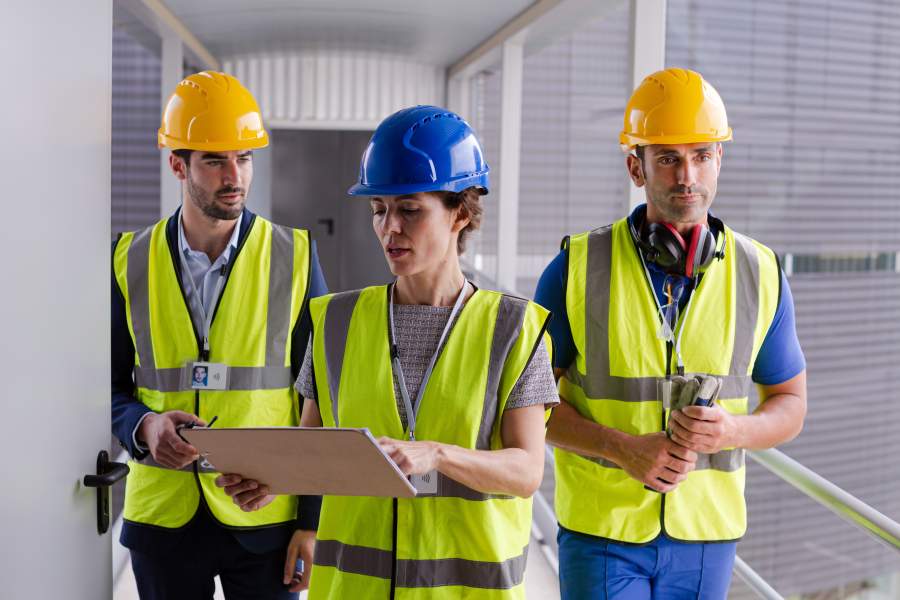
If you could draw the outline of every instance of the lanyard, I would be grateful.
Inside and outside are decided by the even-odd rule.
[[[427,384],[431,376],[436,361],[455,319],[461,308],[468,282],[465,280],[446,323],[436,349],[430,360],[418,390],[415,405],[413,405],[408,391],[396,344],[396,338],[394,322],[394,293],[396,286],[396,281],[391,287],[389,307],[389,319],[392,366],[397,377],[401,395],[406,410],[410,441],[415,439],[414,433],[416,424],[416,415],[422,401]]]
[[[202,353],[201,360],[208,360],[210,351],[209,334],[214,313],[215,313],[215,307],[224,285],[227,266],[227,260],[218,270],[218,275],[209,312],[207,313],[203,300],[202,290],[197,286],[183,252],[180,252],[181,256],[182,271],[185,276],[185,281],[190,283],[193,292],[193,296],[196,300],[197,309],[200,313],[202,328],[201,333]]]
[[[684,365],[681,350],[681,342],[687,318],[689,314],[693,299],[697,291],[698,278],[694,277],[694,287],[688,300],[684,313],[680,316],[680,320],[676,317],[676,322],[674,327],[670,325],[666,319],[665,314],[654,289],[651,277],[643,255],[640,249],[637,249],[648,285],[649,285],[651,294],[657,307],[661,320],[661,325],[656,336],[670,343],[674,344],[674,350],[676,358],[676,363],[679,375],[684,373]],[[675,308],[677,315],[677,300]],[[667,373],[667,378],[670,374],[671,373]]]

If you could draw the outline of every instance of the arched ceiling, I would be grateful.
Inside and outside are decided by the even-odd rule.
[[[424,63],[447,66],[455,62],[532,4],[533,0],[381,0],[373,1],[349,0],[166,0],[166,5],[215,56],[221,59],[239,55],[316,47],[334,47],[404,54]]]

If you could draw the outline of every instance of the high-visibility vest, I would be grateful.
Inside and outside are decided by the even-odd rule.
[[[209,333],[210,362],[228,365],[227,390],[192,390],[192,363],[200,359],[200,346],[179,279],[176,250],[170,250],[165,219],[142,231],[122,234],[114,253],[114,273],[125,302],[128,326],[135,350],[134,374],[137,399],[156,412],[179,410],[197,415],[208,422],[217,415],[216,427],[293,426],[299,423],[298,397],[293,389],[290,360],[293,329],[307,303],[311,255],[308,231],[278,226],[256,215],[238,251],[233,255]],[[130,473],[127,479],[124,518],[134,522],[169,528],[183,527],[196,512],[202,494],[214,517],[225,526],[251,528],[293,521],[296,517],[297,497],[281,496],[260,511],[244,512],[215,484],[216,472],[202,460],[179,470],[164,468],[148,456],[142,462],[129,461]]]
[[[531,523],[531,499],[478,492],[440,473],[437,495],[403,499],[325,496],[321,512],[310,589],[310,599],[383,598],[440,600],[461,598],[502,599],[524,598],[523,582]],[[445,343],[426,388],[416,422],[416,439],[436,441],[471,449],[489,450],[502,448],[500,423],[508,396],[540,343],[548,320],[548,311],[531,302],[490,291],[477,290],[464,306]],[[325,427],[368,427],[373,435],[407,439],[395,401],[388,328],[388,286],[378,286],[314,299],[311,303],[313,326],[313,361],[319,408]]]
[[[656,301],[624,218],[611,226],[569,238],[566,307],[577,354],[560,383],[560,394],[586,419],[636,436],[664,430],[668,415],[657,398],[657,381],[666,376],[668,344],[656,335],[661,324]],[[743,449],[727,449],[712,455],[700,455],[695,470],[673,491],[664,495],[649,490],[611,461],[586,457],[556,448],[556,513],[563,528],[627,543],[647,543],[663,533],[674,539],[688,541],[719,541],[739,539],[746,531],[745,460]],[[731,413],[742,415],[754,411],[756,400],[750,403],[752,366],[777,309],[780,287],[780,269],[772,250],[725,227],[725,258],[711,263],[691,297],[686,316],[682,313],[678,325],[684,327],[681,345],[686,373],[712,374],[723,379],[718,404]]]

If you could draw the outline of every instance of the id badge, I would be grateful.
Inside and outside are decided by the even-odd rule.
[[[417,495],[433,495],[437,494],[438,474],[436,470],[434,470],[422,475],[410,475],[410,481],[417,491]]]
[[[221,363],[201,362],[193,362],[191,370],[191,388],[203,390],[223,390],[227,389],[227,377],[228,369],[227,365]]]

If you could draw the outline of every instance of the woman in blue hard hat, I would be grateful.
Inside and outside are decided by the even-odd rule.
[[[309,598],[524,598],[523,580],[531,522],[531,495],[537,490],[543,475],[545,410],[558,402],[545,334],[549,313],[530,301],[475,287],[462,273],[459,262],[468,235],[481,224],[481,197],[489,190],[488,171],[479,141],[468,124],[456,114],[437,107],[419,106],[399,111],[381,122],[362,158],[359,182],[349,190],[350,195],[369,198],[374,229],[395,279],[392,284],[337,294],[312,301],[313,337],[296,385],[304,400],[302,424],[369,428],[418,491],[413,499],[327,496],[323,501]],[[253,507],[266,491],[264,487],[238,499]]]

